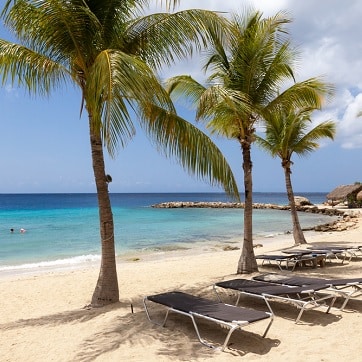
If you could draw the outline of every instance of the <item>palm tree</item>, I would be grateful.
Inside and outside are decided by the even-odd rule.
[[[99,276],[91,302],[92,306],[102,306],[119,300],[119,293],[115,258],[114,225],[108,187],[109,177],[105,174],[104,147],[113,158],[119,146],[124,146],[135,134],[134,121],[135,117],[147,133],[166,154],[177,158],[182,166],[199,177],[221,186],[230,194],[238,197],[237,187],[231,171],[221,152],[210,139],[196,127],[177,116],[173,103],[157,79],[155,71],[163,65],[169,65],[206,45],[210,32],[220,32],[223,26],[223,19],[212,12],[201,10],[189,10],[176,13],[159,13],[142,16],[142,9],[151,1],[117,0],[7,0],[1,15],[5,24],[19,38],[19,45],[0,39],[0,71],[4,82],[8,80],[23,86],[31,93],[46,95],[63,85],[74,84],[80,91],[81,109],[88,114],[92,161],[98,199],[102,258]],[[165,0],[166,5],[178,4],[176,0]]]
[[[285,36],[286,32],[284,28],[290,21],[282,11],[269,18],[262,18],[262,14],[257,11],[247,11],[244,16],[233,14],[222,45],[218,37],[214,39],[204,68],[206,71],[211,68],[213,72],[209,77],[206,85],[202,85],[190,77],[185,75],[171,78],[168,82],[168,91],[176,96],[188,96],[197,108],[197,118],[207,121],[207,126],[213,134],[217,134],[238,142],[242,150],[244,181],[245,204],[244,213],[244,236],[242,252],[238,264],[237,273],[250,273],[258,270],[253,248],[252,231],[252,171],[251,148],[255,138],[255,127],[257,122],[263,120],[263,115],[284,104],[297,105],[307,104],[315,108],[320,108],[320,94],[328,93],[328,88],[317,79],[311,79],[285,87],[286,81],[294,81],[292,66],[296,57],[297,53]],[[283,92],[279,92],[282,85],[286,88]]]
[[[295,244],[302,244],[306,242],[302,229],[300,225],[295,202],[291,179],[291,167],[293,163],[291,160],[293,153],[303,156],[315,150],[319,147],[317,141],[327,137],[333,140],[336,130],[336,124],[332,121],[325,121],[310,129],[312,108],[303,108],[298,110],[285,110],[281,109],[272,113],[265,118],[265,138],[257,136],[256,141],[259,145],[274,157],[279,157],[281,160],[281,164],[284,170],[286,189],[290,207],[293,225],[293,235]]]

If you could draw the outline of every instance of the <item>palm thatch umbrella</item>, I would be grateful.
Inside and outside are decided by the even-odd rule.
[[[347,201],[349,204],[352,202],[357,200],[357,194],[361,193],[362,189],[362,184],[354,184],[352,185],[343,185],[339,186],[328,194],[327,198],[332,204],[332,205]]]

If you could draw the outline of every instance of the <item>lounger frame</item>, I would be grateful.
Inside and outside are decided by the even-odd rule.
[[[338,286],[334,284],[330,284],[328,290],[334,291],[336,294],[343,298],[344,298],[343,304],[341,305],[340,309],[342,312],[345,308],[349,300],[352,299],[362,296],[362,287],[361,283],[355,282],[351,282],[344,285],[342,285]]]
[[[321,245],[315,245],[308,247],[312,252],[315,251],[322,251],[326,252],[330,260],[332,256],[338,260],[341,260],[342,264],[347,260],[349,262],[354,258],[359,258],[357,257],[362,256],[362,246],[334,245],[323,244]]]
[[[144,298],[143,302],[147,317],[151,323],[164,327],[171,312],[179,314],[188,317],[192,320],[193,326],[199,341],[204,345],[210,348],[217,349],[223,351],[227,346],[232,333],[236,330],[242,330],[246,326],[254,322],[250,322],[246,320],[237,320],[230,322],[210,317],[197,312],[189,311],[186,312],[171,306],[166,303],[161,303],[151,299],[157,296],[149,296]],[[207,342],[203,337],[202,339],[197,321],[198,318],[215,323],[229,330],[221,347],[219,347]],[[149,306],[149,302],[153,302],[166,308],[166,314],[161,322],[156,321],[151,315]],[[273,322],[274,316],[272,312],[265,312],[265,316],[255,322],[260,321],[267,319],[271,319],[270,320],[262,336],[264,338],[269,330]],[[240,308],[220,302],[210,301],[211,304],[218,304],[234,308],[239,312],[242,310]],[[183,296],[192,297],[194,296],[181,292],[176,292]]]
[[[285,286],[282,291],[278,287],[278,292],[273,295],[273,283],[255,282],[257,284],[253,284],[254,281],[250,281],[246,279],[235,279],[245,282],[250,282],[250,286],[230,287],[225,286],[225,282],[220,282],[213,285],[214,290],[220,301],[222,301],[218,288],[230,290],[237,294],[237,299],[235,303],[236,307],[239,304],[241,296],[245,295],[256,298],[263,299],[271,313],[275,314],[270,303],[272,301],[278,301],[290,304],[296,307],[299,311],[299,312],[295,320],[295,324],[299,323],[304,311],[322,307],[326,307],[326,313],[329,313],[335,302],[337,296],[332,294],[319,294],[316,287],[311,286],[302,288],[300,287],[296,288]],[[261,288],[263,288],[269,285],[270,292],[261,292]],[[326,303],[327,300],[330,300],[329,304]]]
[[[261,263],[262,267],[266,261],[271,266],[274,262],[282,272],[283,270],[283,265],[286,271],[287,270],[288,270],[290,265],[292,269],[292,271],[294,270],[297,264],[293,255],[288,255],[290,256],[284,255],[269,255],[265,254],[261,255],[256,255],[256,259],[258,259],[262,260],[262,265]]]
[[[280,271],[292,269],[289,270],[293,271],[298,266],[304,266],[307,264],[311,263],[313,267],[316,267],[318,262],[322,259],[325,260],[326,258],[326,253],[316,253],[314,254],[310,251],[303,253],[294,253],[296,254],[291,253],[287,255],[276,255],[270,254],[256,255],[256,259],[262,260],[262,267],[266,261],[270,264],[275,261]],[[282,268],[284,264],[284,269]]]
[[[337,296],[344,298],[342,305],[339,309],[342,311],[344,310],[349,300],[362,296],[362,278],[336,279],[317,278],[300,276],[300,277],[286,275],[273,273],[269,273],[254,277],[253,279],[257,281],[265,281],[279,285],[296,286],[300,286],[317,285],[324,286],[325,291],[333,292]]]

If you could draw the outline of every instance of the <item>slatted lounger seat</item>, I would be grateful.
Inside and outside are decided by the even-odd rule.
[[[203,298],[177,291],[174,291],[145,297],[143,301],[147,316],[150,322],[163,326],[165,325],[170,312],[178,313],[190,317],[192,321],[198,338],[201,343],[211,348],[216,348],[215,346],[205,341],[201,336],[197,322],[198,318],[204,319],[209,321],[230,329],[220,350],[225,350],[232,333],[237,329],[241,329],[249,324],[268,319],[270,320],[264,332],[263,337],[265,337],[273,321],[273,314],[271,313],[238,307]],[[151,318],[149,301],[163,306],[167,308],[166,314],[163,321],[160,323]]]
[[[235,279],[219,282],[214,284],[214,289],[221,302],[220,292],[219,294],[218,288],[222,288],[227,290],[231,290],[237,293],[237,300],[235,305],[238,305],[241,296],[246,295],[263,299],[271,312],[274,313],[269,302],[273,300],[289,303],[296,307],[300,310],[295,322],[298,323],[302,315],[305,310],[318,308],[322,306],[327,308],[326,313],[328,313],[333,305],[336,298],[336,296],[332,294],[318,294],[318,290],[323,290],[325,286],[317,285],[318,286],[312,285],[300,287],[293,286],[279,285],[278,284],[245,279]],[[331,302],[327,305],[326,303],[327,299]]]
[[[280,285],[297,286],[303,286],[318,285],[322,286],[327,290],[335,292],[340,297],[344,298],[344,302],[340,308],[343,311],[346,306],[348,302],[351,298],[356,298],[362,295],[362,278],[349,278],[339,279],[319,278],[304,276],[286,275],[274,273],[268,273],[253,277],[254,281],[261,281],[265,282],[276,283]]]

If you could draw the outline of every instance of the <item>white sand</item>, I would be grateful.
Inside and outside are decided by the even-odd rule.
[[[241,250],[225,251],[217,249],[205,251],[201,250],[170,252],[152,256],[144,256],[138,261],[120,260],[118,267],[120,302],[105,308],[95,309],[82,308],[90,302],[99,271],[98,265],[84,270],[62,271],[0,277],[1,304],[0,311],[0,361],[128,361],[235,361],[242,358],[246,361],[359,361],[362,355],[362,316],[362,298],[350,300],[344,313],[334,307],[329,315],[320,310],[305,311],[300,324],[293,323],[298,311],[293,306],[280,303],[273,303],[276,318],[266,338],[262,338],[261,334],[266,324],[257,323],[233,334],[230,347],[223,352],[208,349],[198,342],[190,319],[176,315],[171,315],[166,328],[156,326],[148,322],[142,303],[143,296],[165,291],[180,290],[193,294],[214,297],[211,285],[215,282],[234,277]],[[300,268],[293,273],[332,277],[362,277],[362,257],[345,264],[335,261],[322,268]],[[362,243],[361,221],[356,228],[344,232],[308,233],[308,243],[325,242]],[[202,323],[202,333],[209,341],[219,343],[223,341],[225,330],[209,324]],[[256,249],[257,254],[294,245],[291,237],[287,237]],[[246,297],[242,302],[244,306],[265,308],[262,302]],[[260,267],[259,271],[278,272],[277,267]],[[248,278],[252,275],[242,275]]]

